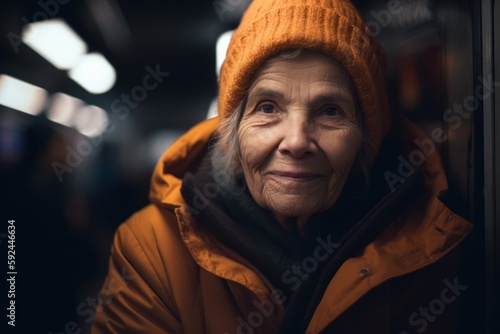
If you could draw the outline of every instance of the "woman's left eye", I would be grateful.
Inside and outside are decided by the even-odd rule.
[[[342,113],[342,109],[337,106],[333,105],[331,105],[323,107],[322,112],[324,115],[329,116],[336,116],[341,114]]]
[[[261,111],[266,114],[270,114],[274,112],[275,112],[275,107],[273,105],[269,104],[263,104],[258,107],[259,112],[260,111]]]

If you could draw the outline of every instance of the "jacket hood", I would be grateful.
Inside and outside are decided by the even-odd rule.
[[[201,122],[194,126],[171,145],[164,153],[159,160],[154,170],[152,177],[149,195],[151,202],[158,205],[174,208],[181,206],[184,202],[180,190],[183,176],[187,171],[192,170],[205,155],[208,149],[208,143],[216,128],[219,123],[219,118],[215,117]]]

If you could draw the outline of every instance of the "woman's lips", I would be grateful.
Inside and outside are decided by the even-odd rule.
[[[284,179],[296,181],[305,181],[314,180],[322,177],[325,176],[319,173],[307,172],[302,172],[276,171],[272,171],[268,173],[269,175]]]

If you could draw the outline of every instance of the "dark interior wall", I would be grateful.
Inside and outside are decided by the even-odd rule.
[[[474,121],[473,112],[480,112],[479,107],[471,106],[470,99],[474,92],[475,83],[478,79],[474,77],[473,34],[473,10],[470,1],[458,0],[460,1],[443,1],[438,4],[440,25],[442,29],[443,43],[443,60],[444,86],[443,95],[445,108],[441,112],[441,123],[446,132],[448,140],[443,143],[442,155],[450,186],[450,192],[456,203],[454,209],[469,219],[474,220],[474,162],[474,152],[473,133]]]
[[[493,301],[496,302],[492,316],[496,323],[495,331],[500,333],[500,287],[498,282],[500,281],[500,90],[497,90],[495,94],[495,103],[494,107],[495,123],[495,149],[494,153],[495,163],[494,180],[495,194],[496,196],[492,205],[496,212],[495,215],[495,220],[492,222],[495,226],[495,260],[492,262],[495,263],[495,275],[493,279],[496,283]],[[500,82],[500,1],[496,0],[493,3],[493,27],[494,37],[493,50],[494,72],[496,82]]]
[[[496,86],[500,86],[500,2],[496,0],[483,0],[482,19],[482,25],[485,36],[483,46],[483,74],[492,75],[496,90],[492,93],[492,97],[484,107],[484,155],[485,167],[484,171],[485,197],[485,251],[486,271],[487,305],[488,323],[491,324],[492,333],[500,333],[500,212],[500,118],[499,114],[500,106],[500,89]]]

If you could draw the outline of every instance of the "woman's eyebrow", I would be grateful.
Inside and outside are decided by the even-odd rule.
[[[250,93],[248,98],[249,102],[254,100],[257,99],[264,98],[268,98],[280,100],[283,100],[285,96],[282,92],[270,88],[262,87],[258,87],[260,88],[253,89]]]
[[[354,100],[350,94],[342,90],[331,90],[333,91],[323,92],[313,96],[311,100],[311,104],[330,103],[334,102],[341,104],[354,104]],[[253,103],[257,100],[265,98],[276,100],[284,100],[285,96],[283,92],[271,88],[265,87],[259,87],[250,91],[248,98],[248,103]]]
[[[330,93],[326,93],[328,92],[318,94],[318,95],[313,96],[311,100],[313,104],[326,103],[330,103],[332,102],[344,104],[354,104],[354,101],[351,95],[346,93],[342,91],[333,91]]]

